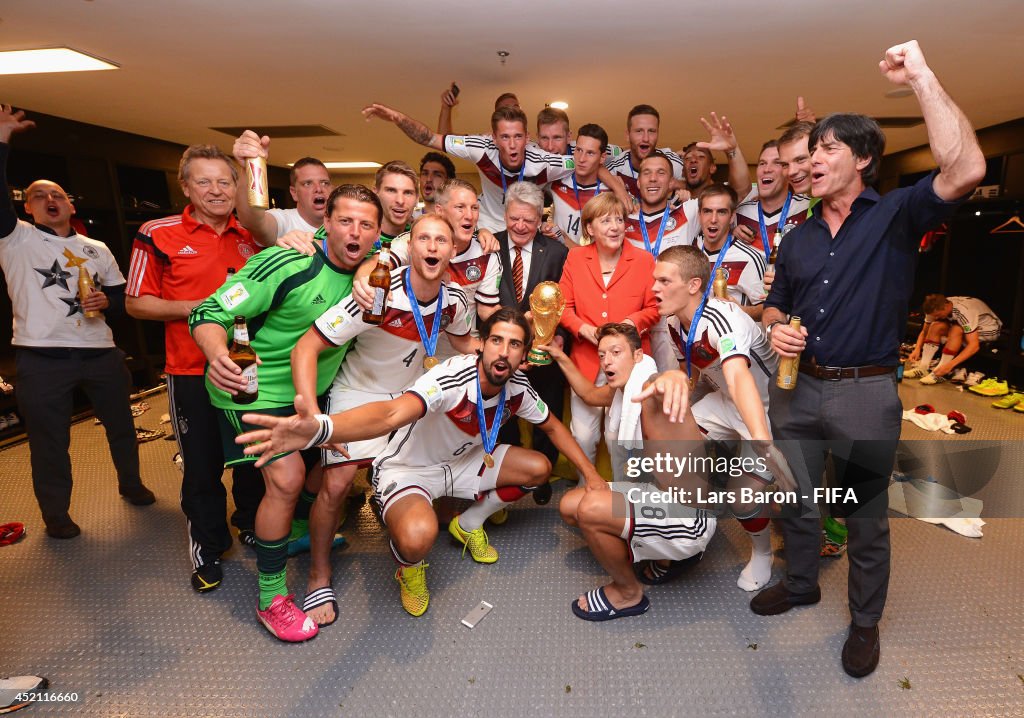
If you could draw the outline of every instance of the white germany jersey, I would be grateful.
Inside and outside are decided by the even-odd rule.
[[[738,355],[746,358],[765,408],[769,402],[768,386],[778,364],[778,358],[755,322],[735,304],[711,297],[702,313],[691,353],[691,362],[714,387],[728,398],[728,391],[721,365],[724,360]],[[685,355],[684,351],[686,336],[677,317],[673,316],[668,318],[669,329],[677,357],[685,369]]]
[[[450,463],[469,450],[482,444],[477,412],[477,357],[473,355],[460,355],[450,359],[421,376],[408,390],[423,402],[425,411],[419,420],[396,431],[385,450],[374,462],[379,471],[391,468],[432,467]],[[502,425],[517,416],[537,425],[547,420],[549,411],[523,373],[516,371],[505,386],[506,401],[501,420]],[[499,399],[497,395],[483,402],[487,425],[492,427]]]
[[[338,383],[351,388],[378,393],[400,393],[410,386],[424,372],[423,361],[426,355],[412,312],[404,280],[405,268],[393,270],[387,310],[380,326],[368,324],[362,321],[362,308],[349,296],[329,309],[315,321],[314,328],[327,343],[337,347],[355,338],[356,340],[346,355],[338,376]],[[457,335],[469,333],[470,325],[464,292],[456,285],[448,282],[444,289],[444,305],[441,309],[441,330]],[[430,333],[439,302],[437,296],[431,302],[419,305],[426,331]]]
[[[555,181],[550,186],[553,210],[553,220],[563,233],[578,244],[581,238],[581,215],[583,206],[591,199],[601,192],[611,191],[599,181],[593,184],[583,185],[574,185],[572,175],[570,177]]]
[[[765,257],[759,250],[739,240],[734,239],[727,251],[721,265],[728,279],[728,295],[742,306],[761,305],[766,297],[764,290],[764,277],[767,265]],[[719,250],[708,251],[704,245],[704,236],[700,234],[694,244],[708,256],[709,263],[713,267],[718,258]]]
[[[692,245],[700,231],[700,224],[698,220],[697,200],[689,200],[679,205],[666,207],[666,210],[644,215],[648,238],[653,249],[657,243],[658,233],[665,211],[669,211],[669,217],[666,223],[659,251],[663,251],[675,245]],[[640,225],[640,214],[629,214],[625,224],[625,237],[636,248],[646,250]]]
[[[103,318],[85,318],[78,296],[79,272],[89,273],[97,288],[125,285],[125,280],[110,250],[101,242],[75,233],[68,237],[60,237],[19,219],[12,233],[0,239],[0,264],[6,281],[14,316],[12,345],[26,347],[107,348],[114,347],[111,329]]]
[[[627,191],[635,197],[640,198],[637,183],[639,173],[639,166],[634,167],[631,157],[631,150],[627,150],[616,156],[611,156],[604,162],[607,169],[620,177],[626,186]],[[666,155],[672,165],[673,177],[680,181],[683,176],[683,160],[676,152],[668,148],[659,148],[659,151]]]
[[[758,209],[759,201],[756,185],[738,206],[736,212],[736,224],[749,227],[754,234],[754,240],[750,243],[764,254],[764,240],[761,236]],[[783,236],[808,218],[813,201],[810,197],[796,193],[791,199],[787,212],[786,220],[781,232]],[[781,216],[781,206],[777,211],[764,214],[765,225],[769,235],[769,243],[773,238]]]
[[[980,299],[962,296],[947,297],[952,306],[951,319],[959,324],[965,334],[978,331],[980,339],[990,341],[998,338],[1002,326],[1002,322],[989,306]]]
[[[492,268],[490,259],[498,257],[496,253],[488,254],[484,252],[475,231],[468,247],[453,258],[449,264],[450,281],[458,285],[463,291],[471,314],[475,312],[475,304],[478,298],[478,292],[488,298],[497,296],[497,282],[500,277],[500,264],[495,263]],[[410,236],[408,232],[396,238],[391,245],[392,269],[409,264],[409,246]]]
[[[524,167],[516,171],[501,167],[498,148],[492,137],[484,135],[445,135],[444,140],[444,152],[471,161],[477,166],[481,180],[482,192],[480,206],[479,226],[497,233],[506,229],[504,215],[504,200],[505,188],[519,180],[521,172],[523,181],[531,182],[542,187],[551,182],[571,175],[575,167],[572,157],[544,152],[535,146],[528,146],[525,151]]]
[[[297,208],[284,209],[272,208],[266,212],[273,217],[277,226],[277,236],[279,238],[290,231],[297,230],[314,233],[318,230],[318,226],[311,225],[302,218]]]

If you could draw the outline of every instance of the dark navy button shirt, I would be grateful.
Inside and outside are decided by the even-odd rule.
[[[786,234],[780,246],[773,285],[764,306],[777,308],[786,314],[799,316],[808,333],[803,360],[815,359],[820,365],[845,367],[870,365],[895,366],[899,363],[899,345],[903,338],[921,236],[952,215],[964,198],[947,202],[936,195],[932,187],[935,171],[911,187],[896,189],[881,197],[874,189],[866,188],[852,204],[851,211],[834,238],[822,215],[822,203],[816,204],[809,219]]]

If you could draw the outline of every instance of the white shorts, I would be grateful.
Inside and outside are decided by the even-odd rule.
[[[422,496],[429,502],[441,497],[448,496],[473,500],[482,493],[496,487],[498,476],[509,445],[497,445],[493,454],[494,466],[488,468],[484,462],[485,453],[482,446],[478,445],[467,451],[454,462],[427,467],[413,467],[387,463],[382,467],[374,464],[371,479],[374,491],[374,499],[383,517],[395,501],[406,496],[417,494]]]
[[[338,451],[327,449],[321,451],[321,460],[324,467],[340,466],[356,464],[367,464],[383,452],[390,439],[390,435],[386,434],[380,437],[348,443],[347,448],[351,458],[347,459]],[[336,378],[328,391],[325,413],[330,414],[337,413],[373,402],[390,400],[400,395],[394,394],[369,392],[355,389],[343,384]]]
[[[758,457],[750,441],[751,435],[734,403],[720,391],[714,391],[707,394],[694,404],[691,409],[697,424],[707,439],[720,441],[740,440],[739,458],[757,459]],[[763,480],[770,482],[772,475],[762,472],[752,472]]]
[[[632,562],[666,559],[676,561],[692,557],[704,551],[716,531],[717,521],[712,513],[677,504],[652,501],[645,494],[660,494],[663,490],[653,483],[628,482],[614,482],[609,485],[612,490],[636,498],[635,503],[627,498],[626,504],[629,510],[621,537],[627,542]],[[629,492],[637,488],[640,492]]]

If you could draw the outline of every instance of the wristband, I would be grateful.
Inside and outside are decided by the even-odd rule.
[[[776,325],[783,324],[787,323],[781,320],[777,320],[772,322],[767,326],[766,331],[766,336],[770,338],[773,329]]]
[[[325,443],[329,440],[333,431],[333,424],[330,416],[326,414],[317,414],[313,417],[317,420],[319,426],[318,430],[311,440],[301,450],[306,450]]]
[[[733,149],[734,150],[729,150],[725,151],[725,154],[728,159],[734,159],[737,153],[737,150]]]

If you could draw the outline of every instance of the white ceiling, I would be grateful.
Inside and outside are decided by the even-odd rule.
[[[466,3],[450,0],[376,2],[139,0],[5,0],[0,8],[0,50],[68,45],[121,64],[119,71],[0,77],[0,103],[181,143],[214,142],[229,150],[232,138],[207,129],[212,126],[324,124],[345,136],[279,141],[272,146],[272,163],[281,165],[307,153],[328,160],[418,160],[423,151],[386,123],[363,121],[358,109],[373,100],[391,104],[434,127],[442,90],[454,79],[463,90],[455,118],[456,131],[485,132],[494,97],[506,90],[516,91],[531,120],[546,101],[567,100],[574,126],[597,121],[622,143],[626,110],[643,101],[662,111],[662,143],[677,149],[704,134],[697,117],[712,110],[730,116],[749,159],[792,113],[798,93],[820,114],[850,110],[877,115],[918,115],[915,98],[885,99],[889,86],[876,67],[888,45],[918,38],[932,67],[977,128],[1024,116],[1024,46],[1018,37],[1024,26],[1024,3],[1019,0],[899,0],[840,3],[823,0],[646,0],[641,3],[540,0]],[[924,127],[888,131],[889,152],[926,143]],[[500,48],[512,53],[503,67],[495,54]]]

